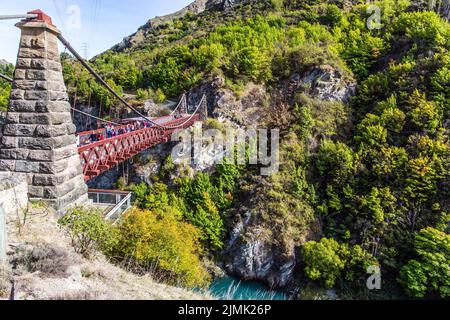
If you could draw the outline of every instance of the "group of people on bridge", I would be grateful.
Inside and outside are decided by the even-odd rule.
[[[135,131],[147,128],[150,128],[154,125],[149,121],[137,120],[133,120],[121,126],[117,125],[115,126],[111,124],[106,124],[103,129],[95,130],[85,135],[81,134],[77,134],[77,146],[79,147],[103,140],[108,139]]]

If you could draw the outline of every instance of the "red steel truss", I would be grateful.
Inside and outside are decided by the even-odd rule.
[[[80,156],[85,181],[88,181],[132,157],[149,148],[159,144],[169,142],[173,132],[181,129],[185,129],[193,125],[196,121],[200,121],[201,117],[198,113],[193,116],[187,115],[175,120],[164,122],[164,127],[178,127],[173,129],[161,128],[156,126],[149,128],[145,128],[86,145],[79,147],[78,152]],[[92,133],[99,133],[99,129],[87,132],[82,132],[83,136]]]

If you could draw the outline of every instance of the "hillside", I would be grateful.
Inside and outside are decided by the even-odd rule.
[[[187,91],[191,107],[205,93],[211,118],[204,126],[225,131],[229,127],[276,128],[280,129],[280,171],[269,176],[261,176],[259,165],[240,165],[225,163],[187,168],[162,152],[148,152],[136,158],[128,181],[124,178],[113,182],[119,187],[134,191],[137,210],[116,229],[119,242],[112,246],[120,261],[134,258],[144,270],[160,260],[154,254],[159,240],[145,241],[145,255],[130,255],[138,242],[129,241],[142,234],[140,227],[150,234],[168,229],[171,233],[165,239],[186,258],[180,266],[171,254],[159,270],[170,277],[175,274],[189,284],[209,282],[203,260],[212,261],[240,279],[262,281],[272,287],[291,288],[304,299],[306,288],[323,290],[334,288],[342,298],[444,298],[449,296],[450,151],[449,140],[450,106],[450,25],[448,21],[448,0],[434,10],[429,10],[424,1],[392,0],[375,1],[382,13],[379,23],[373,23],[371,7],[361,1],[270,0],[264,1],[198,1],[174,15],[150,21],[121,44],[93,59],[91,63],[118,92],[125,92],[135,106],[178,98]],[[64,56],[64,73],[70,94],[77,94],[78,100],[120,114],[122,108],[69,56]],[[368,267],[381,270],[383,282],[380,290],[369,290],[366,285]],[[181,243],[179,233],[191,238]]]
[[[44,207],[36,203],[29,205],[27,216],[18,216],[16,221],[12,221],[8,224],[10,240],[8,251],[10,266],[0,265],[0,299],[25,300],[178,300],[182,299],[193,300],[211,299],[210,297],[182,289],[161,284],[149,275],[137,275],[112,264],[99,253],[88,259],[74,250],[69,235],[58,226],[56,219],[51,218],[52,214]]]

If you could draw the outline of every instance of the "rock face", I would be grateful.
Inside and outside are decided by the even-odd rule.
[[[200,100],[203,95],[206,95],[208,107],[208,114],[212,117],[217,119],[222,122],[227,122],[235,126],[244,127],[253,127],[257,125],[262,115],[261,109],[269,102],[269,96],[266,91],[266,88],[262,85],[256,85],[251,83],[246,86],[239,97],[229,89],[225,88],[225,80],[221,77],[216,77],[213,79],[202,82],[199,86],[189,91],[188,96],[188,105],[192,108]]]
[[[224,253],[226,260],[225,267],[228,272],[244,280],[256,280],[263,281],[271,287],[285,287],[292,281],[296,260],[296,247],[305,241],[316,238],[320,233],[320,226],[314,221],[302,232],[301,239],[293,240],[290,236],[286,236],[289,232],[284,223],[278,226],[276,222],[279,217],[275,216],[269,207],[261,209],[260,204],[265,203],[264,193],[260,194],[251,190],[246,192],[242,199],[249,199],[247,203],[240,203],[235,213],[233,227],[229,235],[226,249]],[[294,74],[281,84],[280,89],[289,102],[297,93],[304,93],[315,99],[330,101],[347,102],[354,92],[356,85],[354,81],[329,65],[315,67],[302,74]],[[218,81],[214,81],[208,86],[204,86],[204,91],[209,92],[209,96],[215,108],[213,114],[219,117],[228,117],[231,121],[236,120],[235,111],[246,120],[239,120],[240,124],[245,125],[255,122],[257,115],[262,113],[256,108],[264,103],[264,99],[254,99],[258,96],[264,97],[265,88],[260,88],[262,95],[255,95],[254,90],[245,90],[254,94],[248,95],[244,94],[240,99],[231,99],[224,89],[219,89]],[[264,185],[264,181],[257,181],[255,185],[259,186]],[[301,212],[291,212],[293,216],[303,214]],[[247,114],[242,111],[246,109],[252,110]],[[226,110],[228,105],[231,110]]]
[[[237,5],[250,0],[196,0],[184,8],[174,13],[159,17],[152,18],[144,25],[139,28],[137,32],[125,38],[119,43],[110,49],[117,51],[121,51],[125,49],[141,43],[145,38],[148,32],[159,26],[169,22],[183,17],[188,14],[199,14],[207,10],[227,10]]]
[[[68,99],[63,79],[56,36],[59,31],[53,26],[46,23],[32,21],[18,23],[22,31],[20,46],[7,115],[5,123],[2,127],[2,137],[0,145],[0,171],[6,171],[26,174],[28,183],[28,196],[33,199],[43,199],[60,213],[69,205],[87,200],[87,187],[84,181],[80,160],[77,150],[75,134],[76,128],[72,121]]]
[[[230,237],[225,252],[227,257],[225,265],[227,272],[235,275],[244,280],[256,280],[265,282],[270,288],[285,287],[291,280],[296,262],[295,257],[295,247],[293,241],[280,245],[273,241],[274,231],[267,227],[260,224],[259,217],[250,211],[241,216],[237,216],[239,220],[230,233]]]
[[[294,74],[290,77],[285,86],[284,91],[288,99],[292,97],[299,92],[303,92],[314,98],[330,101],[338,101],[346,103],[354,93],[356,88],[356,82],[351,79],[345,79],[341,72],[329,65],[323,65],[314,68],[304,74]]]

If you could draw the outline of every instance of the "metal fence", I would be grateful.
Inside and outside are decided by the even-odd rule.
[[[103,209],[105,215],[105,219],[116,221],[131,207],[131,193],[122,191],[111,190],[107,190],[89,189],[88,194],[89,199],[92,200],[93,205],[99,207]]]

